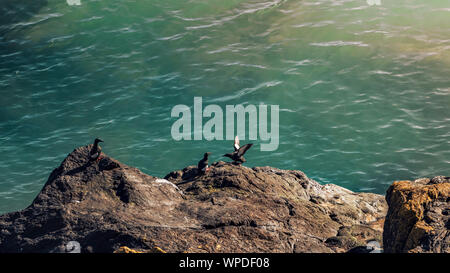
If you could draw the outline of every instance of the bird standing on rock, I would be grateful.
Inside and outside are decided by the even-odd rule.
[[[99,145],[100,142],[105,142],[97,137],[94,141],[93,147],[92,148],[89,154],[89,161],[99,161],[101,158],[101,152],[102,150],[100,146]]]
[[[210,154],[210,152],[206,152],[208,153],[204,153],[204,155],[203,159],[198,162],[198,170],[201,174],[205,174],[208,170],[209,172],[208,157]]]
[[[234,152],[230,154],[231,153],[228,153],[223,156],[231,158],[233,161],[233,163],[239,165],[247,161],[245,159],[243,156],[246,152],[247,150],[251,148],[253,144],[247,144],[241,147],[240,148],[239,140],[238,136],[235,137],[234,146]]]

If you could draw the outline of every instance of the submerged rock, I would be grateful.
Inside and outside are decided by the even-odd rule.
[[[66,252],[68,242],[79,242],[81,252],[124,252],[132,250],[150,252],[160,249],[166,252],[345,252],[374,240],[381,243],[382,226],[387,207],[383,196],[369,193],[356,193],[332,184],[322,185],[307,177],[303,172],[264,167],[251,168],[220,162],[212,164],[211,170],[204,175],[199,175],[195,167],[191,166],[168,174],[164,179],[153,177],[117,161],[105,155],[99,162],[88,162],[89,145],[74,150],[51,175],[41,191],[29,207],[21,211],[0,215],[0,252]]]
[[[393,183],[390,187],[387,192],[386,198],[389,208],[384,226],[384,230],[383,239],[385,252],[419,252],[450,253],[450,177],[437,176],[431,179],[426,178],[413,181],[398,181]]]

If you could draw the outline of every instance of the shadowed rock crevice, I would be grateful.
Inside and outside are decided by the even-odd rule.
[[[322,185],[308,178],[303,172],[264,167],[250,168],[217,161],[206,174],[200,175],[194,165],[170,173],[164,178],[153,177],[104,155],[98,162],[88,162],[89,145],[75,150],[53,171],[40,193],[29,207],[21,211],[0,216],[0,252],[65,252],[68,241],[80,242],[81,252],[112,252],[124,246],[140,251],[151,252],[157,247],[168,252],[345,252],[358,245],[364,245],[369,240],[380,240],[382,230],[378,227],[386,212],[387,207],[383,196],[369,193],[356,193],[332,184]]]
[[[130,201],[130,193],[132,189],[130,184],[124,179],[122,178],[117,186],[116,191],[116,196],[119,197],[120,200],[125,203],[129,203]]]

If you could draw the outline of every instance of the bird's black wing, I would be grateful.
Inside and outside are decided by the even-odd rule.
[[[207,161],[206,161],[202,159],[202,160],[199,161],[197,167],[198,169],[202,170],[208,165]]]
[[[232,154],[228,153],[222,156],[231,158],[234,156]]]
[[[246,152],[247,150],[251,148],[253,144],[247,144],[239,148],[238,152],[238,156],[243,156]]]
[[[96,160],[100,155],[100,153],[98,152],[96,153],[90,154],[90,159],[92,160]]]
[[[90,155],[89,154],[91,160],[95,160],[99,158],[101,154],[101,148],[99,145],[96,150],[95,148],[94,150],[94,148],[91,150]]]

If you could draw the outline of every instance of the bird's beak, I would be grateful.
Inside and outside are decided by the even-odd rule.
[[[105,142],[103,140],[99,139],[97,140],[100,142]]]

